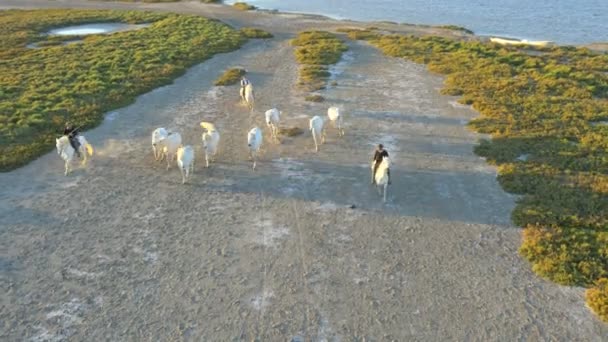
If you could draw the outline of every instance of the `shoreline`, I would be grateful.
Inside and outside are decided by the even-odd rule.
[[[257,7],[254,11],[281,14],[297,14],[305,16],[316,16],[326,18],[329,20],[357,22],[362,24],[383,23],[391,22],[400,25],[404,25],[426,27],[459,26],[474,32],[474,35],[478,37],[494,37],[536,41],[543,41],[548,39],[541,37],[528,37],[524,35],[508,33],[492,33],[491,30],[481,31],[475,31],[469,28],[465,25],[451,23],[435,24],[420,23],[400,22],[388,19],[374,19],[370,20],[349,18],[336,15],[331,15],[320,13],[297,11],[290,11],[268,8],[258,7],[253,3],[246,2]],[[583,47],[599,45],[602,46],[604,51],[608,49],[605,45],[608,45],[608,41],[597,41],[573,43],[566,43],[556,40],[555,41],[555,45],[560,46],[570,46]],[[217,5],[221,5],[232,6],[232,4],[240,1],[223,1]]]
[[[445,35],[446,31],[452,33],[447,35],[460,38],[466,37],[482,41],[488,41],[490,37],[526,39],[516,35],[504,34],[479,33],[471,30],[465,26],[446,24],[441,25],[419,24],[386,20],[373,20],[369,21],[334,17],[322,14],[292,11],[283,11],[275,9],[258,8],[250,11],[241,11],[236,9],[230,4],[224,2],[218,3],[203,3],[196,1],[186,1],[151,3],[140,3],[121,1],[100,1],[90,0],[85,2],[78,0],[29,0],[25,1],[13,0],[0,1],[0,9],[18,8],[27,9],[28,7],[39,8],[94,8],[101,5],[114,5],[128,9],[133,9],[195,14],[192,10],[196,12],[214,8],[219,9],[222,14],[239,17],[239,13],[245,15],[278,16],[321,21],[336,24],[355,25],[359,27],[382,25],[387,30],[399,33],[404,30],[413,29],[419,31],[427,30],[426,34]],[[582,48],[588,48],[597,52],[608,53],[608,41],[595,41],[588,43],[566,44],[555,42],[555,46],[572,46]],[[461,27],[463,30],[444,28],[447,26]],[[435,31],[442,29],[443,33]],[[463,31],[470,30],[472,34]]]

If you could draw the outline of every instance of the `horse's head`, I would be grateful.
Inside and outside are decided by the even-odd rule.
[[[163,128],[158,128],[153,132],[152,137],[152,145],[154,146],[157,144],[169,134],[167,130]]]
[[[389,157],[384,157],[381,164],[384,164],[386,168],[389,168],[391,163],[391,161]]]
[[[67,136],[63,136],[59,138],[56,138],[56,145],[57,153],[60,154],[62,154],[61,153],[69,142]]]

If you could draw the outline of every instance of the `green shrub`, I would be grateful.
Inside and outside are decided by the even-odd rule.
[[[381,35],[378,33],[374,32],[375,28],[360,29],[358,28],[338,28],[337,30],[338,32],[347,33],[348,38],[349,38],[353,40],[370,40],[374,38],[379,38]]]
[[[247,40],[241,33],[220,22],[196,16],[134,11],[77,10],[52,9],[48,10],[6,10],[0,17],[0,82],[0,171],[7,171],[22,165],[54,148],[54,138],[59,135],[66,120],[86,129],[94,127],[102,121],[104,113],[132,102],[138,95],[170,82],[176,77],[184,73],[188,67],[205,60],[218,53],[234,51]],[[25,48],[30,43],[52,44],[74,38],[49,37],[44,33],[52,28],[93,22],[151,23],[150,27],[104,35],[87,36],[81,43],[33,49]]]
[[[303,134],[304,132],[304,130],[302,128],[298,127],[283,127],[279,128],[279,133],[280,135],[284,135],[290,137],[291,137]]]
[[[587,305],[604,321],[608,322],[608,278],[603,278],[598,280],[594,287],[587,289],[585,293]]]
[[[305,97],[306,102],[307,101],[314,102],[324,102],[325,100],[326,99],[322,96],[317,94],[313,94]]]
[[[305,31],[300,33],[291,41],[291,45],[295,47],[294,52],[297,62],[301,65],[299,73],[299,80],[298,85],[306,90],[311,91],[322,89],[326,86],[326,82],[330,75],[328,68],[329,65],[337,63],[341,59],[342,53],[348,49],[347,45],[338,38],[335,34],[324,31]]]
[[[261,29],[255,28],[245,27],[240,29],[241,32],[245,37],[253,39],[262,39],[273,38],[273,35],[270,33]]]
[[[214,82],[214,85],[219,86],[224,86],[231,85],[235,84],[239,82],[242,76],[246,74],[246,70],[239,68],[232,68],[228,70]]]
[[[460,31],[469,34],[473,35],[474,33],[473,31],[463,27],[454,25],[443,25],[439,26],[436,26],[439,28],[451,30],[456,31]]]
[[[246,2],[235,2],[233,5],[236,9],[244,11],[253,10],[257,9],[256,8],[255,6],[247,4]]]

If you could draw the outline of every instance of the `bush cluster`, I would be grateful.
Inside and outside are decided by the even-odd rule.
[[[189,67],[211,57],[215,54],[232,51],[240,47],[247,40],[241,33],[218,21],[195,16],[134,11],[62,10],[7,10],[0,17],[0,134],[0,171],[7,171],[22,165],[55,147],[53,139],[60,133],[65,122],[69,121],[86,129],[93,127],[101,122],[104,113],[132,102],[136,96],[168,83],[181,74]],[[148,27],[138,30],[86,36],[80,44],[52,45],[57,41],[61,42],[67,38],[49,37],[45,32],[51,28],[95,22],[151,23]],[[30,43],[39,43],[37,49],[27,48]]]
[[[246,70],[239,68],[231,68],[224,72],[224,74],[214,82],[214,85],[218,86],[222,86],[233,85],[239,82],[242,76],[246,74]]]
[[[335,34],[324,31],[305,31],[300,33],[291,41],[291,45],[295,47],[294,53],[296,60],[300,65],[298,85],[308,91],[313,91],[325,88],[327,80],[331,76],[327,66],[337,63],[341,59],[342,53],[349,49],[347,45],[338,38]]]
[[[247,38],[256,39],[264,39],[273,38],[273,35],[270,33],[261,29],[248,27],[240,28],[240,32]]]
[[[460,96],[459,102],[472,105],[481,115],[469,124],[474,130],[492,135],[492,140],[482,140],[474,151],[499,167],[498,180],[505,190],[522,195],[512,215],[515,224],[524,227],[520,254],[528,260],[537,274],[560,284],[592,287],[587,293],[588,304],[602,319],[607,320],[608,296],[608,167],[608,94],[608,55],[595,53],[587,49],[563,46],[536,49],[527,47],[508,47],[476,41],[460,41],[435,36],[419,37],[400,35],[382,35],[370,30],[350,30],[349,37],[366,40],[390,56],[401,57],[426,64],[431,71],[446,75],[444,94]]]
[[[235,2],[233,5],[236,9],[244,11],[253,10],[257,9],[256,8],[255,6],[248,4],[245,2]]]
[[[322,96],[317,94],[313,94],[305,97],[305,100],[311,102],[324,102],[325,100],[326,99]]]

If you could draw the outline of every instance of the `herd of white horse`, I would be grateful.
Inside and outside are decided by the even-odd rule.
[[[181,135],[177,132],[172,132],[160,126],[152,132],[152,145],[155,161],[161,161],[166,160],[168,171],[175,160],[182,176],[182,183],[186,183],[194,171],[195,152],[192,146],[183,144]],[[202,137],[202,142],[205,158],[205,165],[209,168],[209,162],[213,161],[217,153],[220,140],[220,133],[212,122],[201,122],[200,125],[203,130]],[[378,192],[382,191],[383,199],[386,203],[390,159],[385,156],[374,175],[374,161],[371,165],[371,181],[376,184]],[[246,133],[250,158],[253,162],[253,171],[256,167],[257,160],[263,141],[262,130],[256,126]],[[326,118],[316,115],[309,120],[309,129],[313,138],[316,153],[319,151],[319,146],[325,142]],[[71,171],[70,167],[75,155],[75,150],[71,145],[67,136],[56,139],[56,146],[57,152],[65,162],[65,176]],[[265,111],[265,121],[273,140],[280,143],[279,138],[279,126],[281,118],[281,112],[276,107]],[[344,136],[343,121],[343,116],[338,107],[330,107],[327,112],[327,118],[337,130],[339,138]],[[94,151],[93,147],[88,143],[83,135],[79,135],[79,151],[82,158],[82,165],[86,166],[89,157],[93,155]],[[255,102],[252,84],[248,84],[240,94],[241,99],[252,112]]]

